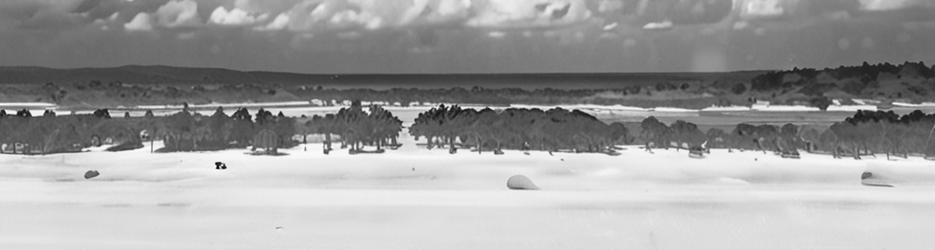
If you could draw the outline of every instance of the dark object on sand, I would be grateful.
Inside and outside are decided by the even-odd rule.
[[[863,172],[861,176],[861,184],[865,186],[882,187],[895,187],[892,185],[878,182],[878,181],[871,172],[867,171],[868,172]]]
[[[800,154],[797,150],[793,149],[789,150],[783,150],[781,153],[781,158],[792,159],[799,159],[801,158]]]
[[[539,188],[527,177],[523,175],[514,175],[508,179],[507,183],[507,187],[512,190],[538,190]]]
[[[696,147],[691,147],[689,150],[689,157],[698,159],[705,158],[705,149],[701,147],[695,146]]]
[[[220,170],[227,169],[227,167],[225,163],[221,162],[215,162],[216,169]]]
[[[86,179],[90,179],[98,176],[101,174],[98,171],[94,170],[89,170],[84,174],[84,178]]]
[[[363,149],[357,150],[353,149],[349,149],[348,152],[350,155],[363,154],[380,154],[385,153],[385,149],[369,150],[361,150]]]

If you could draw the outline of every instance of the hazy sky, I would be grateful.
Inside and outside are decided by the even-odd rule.
[[[0,5],[0,65],[31,65],[68,68],[114,66],[129,64],[222,67],[235,69],[327,73],[572,72],[710,71],[790,68],[795,66],[820,67],[883,61],[898,62],[923,60],[935,64],[935,0],[280,0],[1,0]]]

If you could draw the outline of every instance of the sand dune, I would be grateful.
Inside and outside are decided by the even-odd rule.
[[[0,230],[0,249],[44,248],[49,249],[74,248],[113,249],[141,248],[202,249],[208,248],[349,249],[571,249],[798,249],[819,248],[876,249],[925,249],[935,243],[922,233],[934,230],[935,226],[921,218],[935,217],[935,170],[928,161],[913,158],[901,161],[833,159],[829,156],[804,154],[801,160],[782,159],[772,154],[715,150],[705,160],[689,159],[686,152],[656,150],[653,155],[629,146],[618,156],[581,154],[507,151],[504,156],[464,152],[451,156],[447,151],[416,148],[411,137],[402,137],[405,147],[379,155],[350,155],[340,150],[322,156],[320,144],[284,150],[289,156],[271,157],[246,155],[243,150],[196,153],[150,154],[148,149],[117,153],[103,152],[41,156],[0,155],[0,214],[4,214]],[[518,174],[526,175],[542,189],[537,191],[510,191],[503,185],[508,177]],[[893,181],[897,188],[880,189],[860,185],[860,174],[867,170]],[[102,174],[91,180],[82,179],[83,172],[94,169]],[[230,169],[224,171],[214,170],[214,161],[224,161]]]

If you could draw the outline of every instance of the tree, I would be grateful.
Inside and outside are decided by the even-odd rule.
[[[619,122],[614,122],[609,125],[611,133],[611,141],[618,144],[630,144],[629,131],[625,125]]]
[[[706,136],[698,129],[697,125],[682,120],[678,120],[671,125],[670,129],[672,132],[672,138],[677,142],[676,149],[682,148],[687,149],[698,146],[702,145],[706,140]]]
[[[804,142],[806,152],[812,153],[817,149],[819,144],[820,134],[816,129],[808,129],[806,130],[802,130],[799,135],[799,139]]]
[[[731,88],[731,92],[737,95],[740,95],[746,92],[747,90],[747,88],[745,84],[743,83],[737,83]]]
[[[811,99],[810,102],[811,105],[817,107],[822,111],[826,111],[829,106],[833,103],[831,99],[825,96],[819,96]]]
[[[103,118],[110,119],[111,117],[109,112],[108,109],[98,109],[93,112],[93,116],[100,118]]]
[[[231,130],[230,134],[230,138],[236,145],[241,146],[245,146],[250,145],[254,134],[254,124],[252,121],[253,117],[246,108],[240,108],[231,116],[232,122]]]
[[[23,110],[18,111],[16,115],[16,116],[21,117],[27,118],[32,117],[32,115],[30,111],[26,109],[21,109]]]
[[[651,148],[653,148],[660,145],[665,148],[668,148],[669,142],[668,136],[669,132],[669,128],[663,123],[657,120],[654,116],[650,116],[642,121],[640,126],[641,128],[641,132],[640,136],[646,144],[646,150],[651,152]]]
[[[707,131],[706,136],[706,140],[709,148],[728,148],[730,151],[733,147],[728,140],[727,133],[722,130],[718,128],[712,128]]]

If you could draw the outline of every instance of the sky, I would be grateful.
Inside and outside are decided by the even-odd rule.
[[[311,73],[543,73],[570,72],[697,72],[824,67],[880,62],[924,61],[935,65],[935,0],[1,0],[0,5],[0,66],[39,66],[60,68],[105,67],[128,65],[161,65]]]

